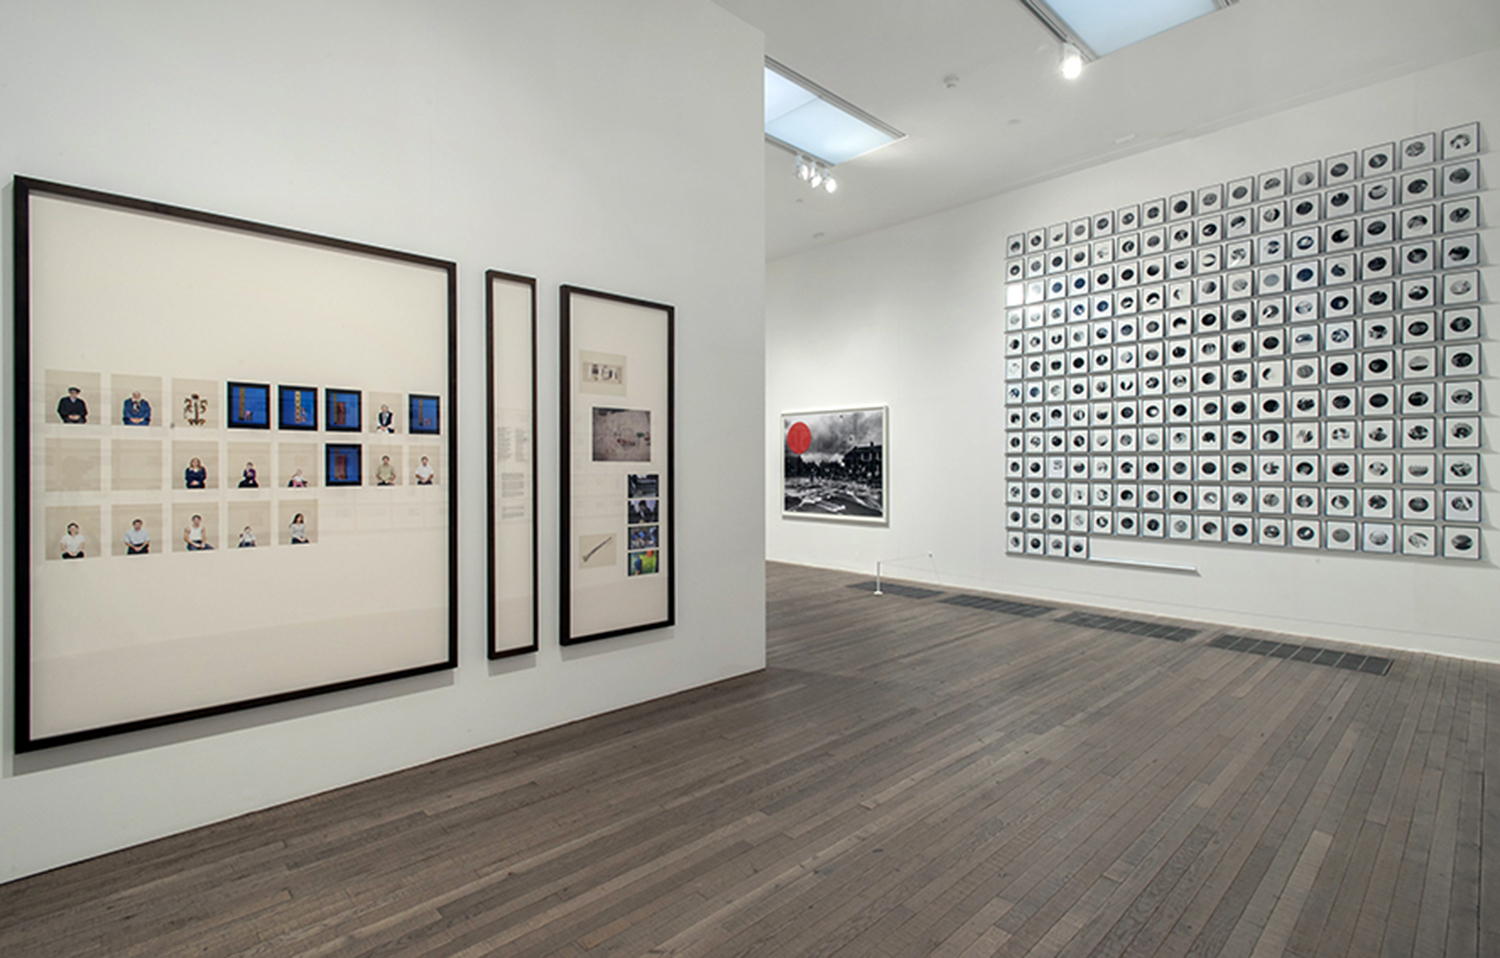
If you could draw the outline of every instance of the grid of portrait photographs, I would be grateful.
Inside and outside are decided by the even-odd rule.
[[[1481,436],[1480,129],[1468,124],[1182,192],[1007,237],[1006,276],[1007,551],[1020,555],[1088,558],[1091,536],[1126,536],[1476,560],[1481,551]]]
[[[349,442],[346,435],[320,445],[300,435],[283,439],[280,432],[317,432],[318,387],[228,382],[218,388],[210,381],[72,370],[46,370],[46,388],[57,396],[44,425],[47,560],[63,560],[315,544],[319,541],[319,488],[356,487],[441,486],[439,446],[423,442],[427,427],[415,431],[389,410],[401,402],[382,402],[368,442]],[[360,422],[360,391],[326,390],[346,422]],[[437,422],[437,396],[410,396],[430,405],[431,422]],[[267,430],[259,435],[238,430]]]
[[[456,388],[457,266],[450,261],[64,184],[13,178],[15,310],[14,424],[21,464],[16,477],[15,748],[30,751],[457,666],[454,440],[449,399]]]

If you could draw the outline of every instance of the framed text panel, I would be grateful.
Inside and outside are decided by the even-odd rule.
[[[456,666],[455,446],[451,400],[455,392],[456,266],[451,262],[17,176],[15,184],[17,542],[17,750],[25,751]],[[387,397],[387,407],[406,395],[428,396],[449,407],[439,434],[415,434],[404,422],[365,436],[351,431],[363,397]]]
[[[488,657],[494,659],[537,650],[539,602],[536,569],[538,546],[535,442],[536,428],[536,279],[491,270],[486,273],[488,408],[488,475],[490,514],[488,533],[489,593]]]
[[[675,623],[675,558],[673,546],[674,307],[565,285],[561,291],[561,423],[561,642],[565,645],[671,626]]]

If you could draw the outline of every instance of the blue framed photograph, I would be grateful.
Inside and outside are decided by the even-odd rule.
[[[361,407],[362,403],[362,391],[356,390],[330,389],[326,390],[327,411],[325,428],[330,431],[340,431],[359,432],[362,427]]]
[[[318,427],[317,388],[309,387],[280,385],[279,390],[279,405],[278,428],[284,430],[302,430],[315,431]]]
[[[325,485],[332,487],[339,486],[362,486],[362,447],[358,444],[330,444],[325,445]]]
[[[409,431],[414,434],[438,434],[440,430],[440,396],[412,394],[409,398]]]
[[[268,384],[258,384],[235,382],[229,382],[227,390],[228,427],[235,428],[270,429],[270,390]]]

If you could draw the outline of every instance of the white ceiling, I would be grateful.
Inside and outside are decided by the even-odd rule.
[[[1054,176],[1500,45],[1500,3],[1495,0],[1248,0],[1091,63],[1079,81],[1064,81],[1057,72],[1058,42],[1015,0],[717,0],[719,5],[766,33],[766,54],[907,133],[907,140],[837,167],[838,193],[814,192],[792,176],[792,156],[767,145],[767,257],[771,260],[963,204]]]

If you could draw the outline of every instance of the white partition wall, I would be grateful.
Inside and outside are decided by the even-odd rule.
[[[391,0],[236,5],[74,1],[5,6],[6,57],[0,64],[0,173],[4,178],[4,328],[12,329],[10,176],[16,173],[455,261],[458,265],[458,392],[450,420],[459,436],[458,482],[459,669],[16,756],[13,752],[13,532],[4,509],[6,645],[0,703],[5,742],[0,767],[0,881],[759,668],[764,665],[762,450],[744,437],[762,435],[764,258],[761,36],[705,0],[520,0],[423,4]],[[564,650],[557,644],[557,287],[570,283],[675,305],[678,321],[676,547],[683,556],[675,627]],[[491,662],[487,654],[485,272],[497,268],[538,279],[540,650]],[[11,396],[12,340],[7,331],[3,394]],[[17,465],[8,455],[1,480],[9,504]],[[712,177],[671,176],[685,159]],[[350,330],[351,348],[381,349]]]
[[[1494,333],[1497,283],[1493,143],[1500,116],[1493,92],[1500,80],[1500,51],[1493,50],[1142,153],[833,246],[776,261],[768,267],[767,521],[769,558],[871,572],[878,560],[932,553],[934,558],[886,568],[887,574],[938,580],[947,586],[989,590],[1493,660],[1500,659],[1494,623],[1500,612],[1494,484],[1498,469],[1495,397],[1489,387],[1500,356]],[[1007,238],[1127,206],[1473,122],[1485,132],[1479,167],[1483,209],[1478,272],[1483,299],[1481,448],[1482,558],[1477,562],[1145,539],[1138,536],[1092,536],[1094,556],[1175,565],[1194,571],[1176,573],[1007,553],[1006,295]],[[779,415],[790,410],[878,405],[889,408],[889,525],[872,527],[781,517]]]

